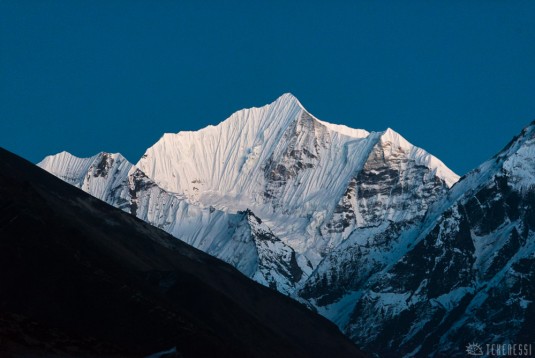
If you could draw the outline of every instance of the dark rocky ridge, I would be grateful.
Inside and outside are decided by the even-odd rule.
[[[192,248],[167,234],[69,185],[18,157],[2,149],[0,153],[0,288],[0,355],[17,357],[45,353],[51,356],[141,356],[176,346],[181,356],[300,357],[357,357],[362,355],[330,322],[288,298],[251,281],[229,265]]]

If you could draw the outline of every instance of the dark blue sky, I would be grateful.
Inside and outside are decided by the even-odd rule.
[[[323,120],[369,130],[383,130],[390,126],[413,143],[433,153],[459,174],[463,174],[493,155],[535,117],[535,1],[496,0],[480,1],[264,1],[80,1],[0,0],[0,145],[34,162],[49,154],[65,150],[79,156],[88,156],[100,151],[122,152],[133,163],[165,132],[196,129],[222,121],[238,109],[266,104],[285,92],[292,92],[312,114]]]

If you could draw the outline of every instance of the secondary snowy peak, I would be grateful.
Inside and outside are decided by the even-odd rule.
[[[418,165],[424,166],[432,170],[433,174],[444,181],[449,188],[459,180],[459,176],[449,169],[444,163],[434,156],[422,149],[413,145],[410,143],[398,133],[389,128],[381,135],[381,142],[385,150],[384,151],[386,159],[398,157],[400,154],[404,154],[409,160],[413,160]]]
[[[524,191],[532,188],[535,184],[535,122],[532,122],[529,126],[525,127],[521,133],[496,157],[496,161],[503,162],[503,169],[509,176],[509,183],[516,188]]]
[[[44,158],[39,164],[37,165],[72,185],[78,186],[79,187],[93,162],[94,162],[98,155],[87,158],[79,158],[65,151],[63,151],[55,155],[51,155]]]
[[[109,195],[113,194],[113,189],[119,187],[133,165],[119,153],[110,153],[102,152],[94,156],[87,158],[79,158],[65,151],[54,155],[48,156],[37,165],[63,180],[81,189],[102,200],[107,201]]]
[[[466,197],[472,195],[483,186],[490,181],[497,175],[506,177],[509,184],[517,190],[524,191],[533,187],[535,182],[535,121],[527,126],[516,136],[497,154],[492,158],[488,160],[475,169],[463,176],[453,188],[446,198],[435,204],[433,211],[440,212],[446,206],[462,197]]]

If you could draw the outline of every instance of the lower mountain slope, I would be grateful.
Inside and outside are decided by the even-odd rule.
[[[0,288],[0,356],[15,357],[38,355],[87,357],[91,356],[128,357],[142,356],[175,347],[180,355],[186,357],[210,356],[269,357],[355,357],[364,356],[329,321],[296,302],[247,278],[231,266],[185,244],[166,233],[69,185],[28,162],[0,148]]]

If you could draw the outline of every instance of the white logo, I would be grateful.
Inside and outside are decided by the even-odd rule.
[[[484,354],[482,348],[479,344],[475,343],[469,343],[466,348],[467,355],[468,354],[474,356],[480,356]]]

